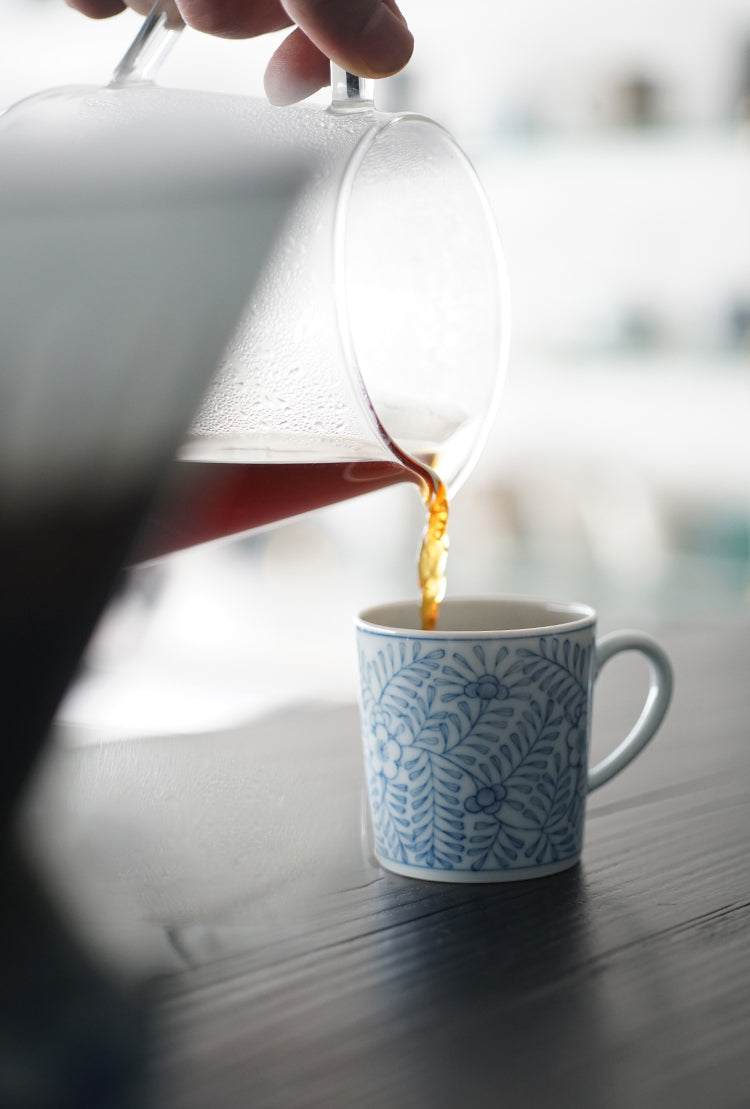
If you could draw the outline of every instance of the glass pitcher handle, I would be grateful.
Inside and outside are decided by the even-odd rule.
[[[374,80],[369,78],[363,78],[350,73],[332,62],[331,67],[331,110],[341,112],[363,111],[374,108]]]
[[[152,80],[166,56],[172,48],[185,26],[184,22],[173,0],[157,0],[145,19],[133,41],[115,69],[109,85],[112,89],[128,84],[143,82]]]
[[[134,39],[118,64],[109,83],[110,87],[119,87],[127,84],[149,81],[153,78],[185,26],[174,0],[157,0],[145,19]],[[344,113],[372,109],[374,105],[374,79],[358,77],[331,62],[331,110]]]

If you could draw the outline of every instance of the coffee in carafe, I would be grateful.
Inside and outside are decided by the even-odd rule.
[[[173,463],[154,507],[150,512],[134,554],[135,561],[149,560],[199,544],[255,529],[331,504],[409,480],[420,487],[428,514],[418,567],[418,578],[422,596],[422,616],[425,629],[434,629],[446,586],[448,497],[444,484],[424,465],[407,466],[396,461],[354,460],[346,462],[256,462],[220,463],[185,461]]]

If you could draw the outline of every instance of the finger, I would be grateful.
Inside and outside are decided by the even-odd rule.
[[[362,77],[384,77],[397,72],[406,65],[413,51],[413,38],[394,0],[283,0],[285,9],[314,45],[327,57],[343,68]]]
[[[265,74],[264,83],[266,95],[272,104],[282,106],[302,100],[328,83],[330,79],[330,61],[307,37],[298,27],[284,40],[270,59]]]
[[[72,9],[77,11],[93,19],[102,19],[111,17],[125,10],[126,4],[120,0],[66,0],[67,5]]]
[[[224,38],[239,39],[252,37],[291,26],[293,21],[278,0],[176,0],[185,23],[200,32]]]

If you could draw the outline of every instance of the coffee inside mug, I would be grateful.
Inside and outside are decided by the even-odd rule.
[[[463,598],[444,601],[441,607],[438,630],[424,634],[436,636],[445,633],[471,636],[477,632],[511,632],[515,631],[534,632],[565,625],[572,629],[583,627],[595,620],[594,610],[584,604],[550,601],[533,598],[498,597],[494,598]],[[362,613],[360,620],[388,631],[422,631],[420,608],[415,602],[405,601],[371,607]]]

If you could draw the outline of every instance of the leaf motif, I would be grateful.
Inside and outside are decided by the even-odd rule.
[[[463,772],[446,757],[425,747],[417,747],[415,756],[409,760],[412,782],[408,812],[409,830],[396,824],[409,861],[423,865],[450,868],[460,865],[463,855],[463,845],[466,838],[463,808],[459,801]]]
[[[503,845],[502,853],[497,844],[493,850],[493,855],[497,863],[499,863],[501,868],[506,868],[511,863],[516,861],[519,853],[508,845]]]
[[[532,796],[529,801],[529,807],[532,807],[546,817],[547,807],[539,796]]]
[[[454,852],[442,851],[441,853],[436,852],[436,860],[443,869],[451,869],[461,863],[461,855]]]
[[[440,814],[449,820],[453,818],[461,818],[462,814],[460,808],[457,806],[455,797],[448,795],[444,795],[439,788],[436,791],[435,812]]]
[[[514,707],[502,705],[489,708],[485,711],[484,716],[485,720],[495,721],[506,720],[514,715]]]
[[[472,767],[477,761],[475,756],[455,751],[453,751],[452,754],[453,759],[468,767]]]
[[[578,650],[572,649],[570,640],[544,636],[539,638],[537,652],[527,648],[518,648],[517,659],[507,673],[520,672],[535,682],[539,688],[559,704],[570,722],[576,723],[586,702],[587,679],[590,653],[590,649],[577,644]]]
[[[494,732],[484,728],[476,728],[469,733],[473,737],[474,737],[486,740],[493,744],[497,741],[497,734]],[[498,722],[497,726],[499,730],[505,730],[508,726],[508,722],[503,720]]]
[[[465,743],[464,745],[474,751],[485,756],[489,753],[490,747],[485,743],[477,742],[475,737],[471,736]]]
[[[461,772],[455,768],[451,766],[444,765],[442,768],[444,772],[448,774],[455,779],[461,779]]]
[[[378,651],[374,661],[376,680],[370,683],[377,685],[380,689],[379,700],[389,695],[391,684],[407,682],[409,686],[418,687],[435,673],[445,653],[444,648],[437,648],[425,655],[421,655],[421,647],[415,647],[411,658],[407,659],[405,644],[401,643],[397,654],[392,643],[388,643],[385,648]],[[407,689],[408,695],[412,695],[411,689]]]
[[[548,824],[553,824],[564,817],[567,812],[567,804],[564,800],[559,802],[556,806],[551,809],[548,819]]]
[[[464,674],[459,673],[456,669],[448,664],[444,664],[441,670],[442,674],[461,682],[462,684],[466,682],[466,678]],[[436,684],[454,684],[452,683],[447,683],[443,681],[440,681]],[[453,655],[454,658],[459,656]]]
[[[530,786],[544,798],[549,788],[549,782],[540,789],[540,785],[552,777],[552,768],[555,756],[554,739],[559,732],[558,724],[561,717],[553,701],[547,700],[543,708],[537,701],[532,701],[517,720],[515,729],[510,735],[510,744],[504,745],[505,757],[498,767],[508,793],[508,801],[528,803]]]
[[[410,706],[410,702],[406,699],[402,697],[392,694],[389,699],[391,703],[397,706],[402,709],[408,709]]]
[[[407,862],[407,856],[401,832],[391,811],[393,800],[387,787],[379,781],[370,779],[370,792],[373,799],[372,810],[374,839],[376,848],[387,856],[398,861]]]

